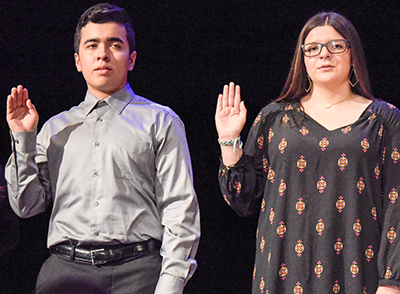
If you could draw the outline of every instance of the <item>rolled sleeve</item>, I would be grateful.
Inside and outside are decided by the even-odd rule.
[[[183,125],[179,118],[172,116],[172,119],[168,121],[158,149],[158,153],[156,162],[157,176],[156,192],[157,198],[157,205],[161,219],[161,222],[164,229],[161,252],[163,258],[162,267],[156,293],[182,293],[184,286],[193,274],[197,266],[197,264],[194,258],[197,251],[200,235],[200,219],[197,198],[194,190],[190,157]]]
[[[175,277],[168,274],[164,274],[160,276],[155,292],[155,294],[167,294],[165,293],[172,294],[176,294],[183,293],[183,291],[185,284],[183,281]]]

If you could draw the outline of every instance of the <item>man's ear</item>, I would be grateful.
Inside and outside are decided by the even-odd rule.
[[[137,55],[136,51],[134,51],[130,54],[129,58],[128,69],[128,71],[132,71],[134,67]]]
[[[78,72],[82,72],[82,68],[81,67],[79,55],[76,53],[74,55],[75,60],[75,64]]]

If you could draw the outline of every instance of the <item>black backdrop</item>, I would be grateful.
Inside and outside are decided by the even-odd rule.
[[[399,45],[400,4],[396,1],[327,1],[288,1],[202,0],[194,1],[172,0],[134,0],[111,2],[126,9],[131,16],[137,37],[138,56],[135,68],[128,79],[135,92],[152,100],[171,107],[184,121],[192,157],[196,188],[202,216],[202,237],[197,257],[198,269],[186,288],[185,293],[249,293],[252,277],[256,217],[240,218],[224,202],[219,191],[217,176],[219,161],[219,150],[213,119],[216,99],[224,84],[233,81],[242,86],[242,95],[248,109],[248,119],[243,136],[245,138],[251,122],[261,107],[278,96],[286,78],[299,32],[308,18],[321,11],[335,11],[343,14],[351,20],[359,32],[364,45],[373,91],[376,96],[399,106]],[[76,71],[73,56],[73,34],[79,17],[89,6],[100,1],[17,1],[2,0],[0,7],[0,96],[4,100],[0,105],[0,113],[5,114],[5,101],[11,87],[21,84],[29,89],[30,97],[40,113],[40,126],[50,117],[79,103],[85,95],[86,86],[81,74]],[[20,220],[22,234],[14,262],[15,293],[28,293],[32,289],[37,272],[47,253],[45,246],[48,212],[30,219]],[[10,140],[4,114],[0,119],[0,163],[4,166],[10,153]]]

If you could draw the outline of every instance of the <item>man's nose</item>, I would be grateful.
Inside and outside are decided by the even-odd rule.
[[[109,60],[109,54],[106,47],[104,46],[99,46],[98,49],[97,60],[101,60],[105,61]]]

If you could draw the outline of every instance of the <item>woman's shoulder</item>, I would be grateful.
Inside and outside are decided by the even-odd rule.
[[[383,100],[379,99],[374,99],[372,103],[367,107],[367,111],[371,118],[375,117],[379,120],[384,122],[390,126],[394,126],[400,124],[400,110],[394,105],[393,104]]]
[[[265,117],[272,114],[277,114],[295,110],[296,111],[299,109],[300,105],[298,102],[294,103],[284,102],[276,102],[274,101],[267,105],[261,109],[260,114],[264,117]]]
[[[253,122],[253,126],[256,126],[260,121],[262,125],[269,124],[271,124],[276,118],[280,119],[286,114],[291,111],[299,111],[300,104],[299,103],[277,102],[275,101],[268,104],[261,109]]]

